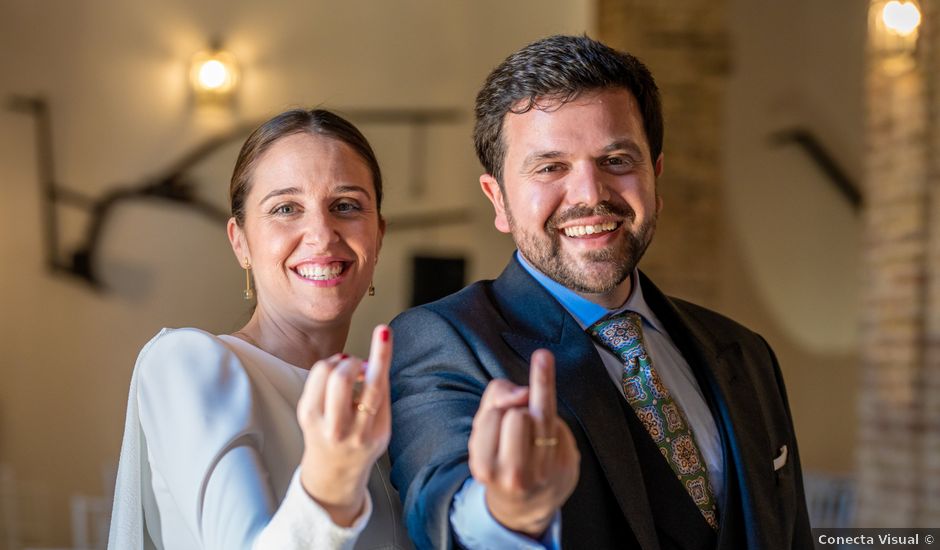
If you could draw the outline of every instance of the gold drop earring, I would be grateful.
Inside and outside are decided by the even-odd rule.
[[[370,281],[370,285],[368,289],[368,294],[370,297],[375,296],[375,293],[374,280]],[[377,255],[374,262],[374,266],[377,265],[378,259]]]
[[[245,289],[243,293],[243,298],[247,301],[254,299],[255,294],[252,288],[251,277],[251,265],[249,260],[246,256],[245,261],[245,267],[244,265],[246,279],[245,284]]]

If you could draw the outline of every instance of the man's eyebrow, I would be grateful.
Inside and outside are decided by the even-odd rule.
[[[295,187],[289,187],[287,188],[275,189],[263,197],[259,202],[259,204],[263,204],[266,201],[274,197],[285,195],[296,194],[300,193],[299,189]]]
[[[526,168],[534,164],[546,160],[557,159],[564,154],[560,151],[550,150],[552,151],[537,151],[526,156],[522,164],[522,168]]]
[[[606,153],[609,153],[618,150],[626,150],[638,156],[642,156],[643,153],[641,148],[633,139],[623,139],[611,143],[602,150]]]
[[[333,192],[337,193],[358,192],[369,196],[369,193],[367,189],[361,186],[348,184],[340,185],[333,189]]]

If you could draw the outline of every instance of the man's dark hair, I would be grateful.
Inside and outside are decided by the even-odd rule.
[[[631,54],[618,51],[586,36],[555,35],[532,43],[512,54],[491,72],[476,98],[474,140],[477,154],[486,171],[501,182],[505,148],[502,133],[503,120],[507,113],[521,114],[538,107],[537,101],[547,99],[560,101],[564,104],[575,99],[583,92],[613,87],[623,88],[631,92],[637,100],[653,163],[662,151],[663,133],[663,119],[659,92],[652,75],[646,66]]]

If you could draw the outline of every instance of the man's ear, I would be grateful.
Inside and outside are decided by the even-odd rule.
[[[506,233],[510,233],[510,226],[508,220],[508,215],[506,210],[505,199],[500,185],[496,178],[489,174],[482,174],[479,179],[481,187],[484,193],[493,205],[495,213],[494,226],[501,232]]]
[[[244,268],[246,261],[250,263],[250,252],[242,228],[237,223],[234,217],[231,217],[227,224],[227,234],[234,254],[239,264]]]
[[[657,180],[656,184],[658,188],[658,177],[662,174],[663,170],[664,162],[664,154],[660,153],[655,163],[654,168],[654,175]],[[661,211],[663,206],[663,202],[662,197],[657,188],[656,193],[656,212],[658,215]]]

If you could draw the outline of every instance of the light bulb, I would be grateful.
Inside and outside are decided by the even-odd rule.
[[[201,99],[213,101],[230,99],[234,92],[238,81],[238,67],[234,57],[231,53],[219,50],[200,52],[193,57],[190,72],[191,82],[197,96]]]
[[[911,2],[900,2],[896,0],[892,0],[885,5],[882,14],[885,27],[901,36],[908,36],[916,30],[921,21],[921,16],[920,12],[915,4]]]
[[[217,89],[223,86],[229,78],[228,70],[223,63],[215,59],[211,59],[203,64],[199,70],[198,75],[199,82],[205,89]]]

